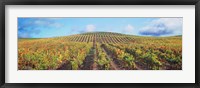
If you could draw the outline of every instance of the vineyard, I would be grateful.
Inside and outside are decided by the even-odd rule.
[[[91,33],[86,33],[67,36],[61,37],[50,38],[30,39],[18,39],[18,69],[21,70],[182,70],[182,36],[162,37],[148,37],[129,35],[117,33],[109,32],[89,32]]]

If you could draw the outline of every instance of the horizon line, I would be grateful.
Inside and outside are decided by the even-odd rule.
[[[138,35],[128,34],[116,32],[111,32],[99,31],[95,31],[93,32],[88,32],[73,34],[64,36],[60,36],[46,37],[42,37],[38,38],[40,37],[36,38],[37,37],[33,38],[35,37],[23,38],[19,38],[18,36],[18,39],[32,39],[30,38],[35,39],[40,39],[49,38],[53,38],[64,37],[77,35],[89,33],[116,33],[129,36],[133,36],[144,37],[171,37],[178,36],[182,36],[182,34],[178,35],[164,36],[156,36],[142,35]]]

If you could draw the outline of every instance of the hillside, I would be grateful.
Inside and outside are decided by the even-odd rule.
[[[109,43],[115,43],[113,44],[120,43],[139,43],[149,40],[174,40],[179,39],[177,40],[181,39],[182,36],[178,36],[162,37],[153,37],[147,36],[149,37],[142,36],[130,35],[118,33],[110,32],[87,32],[89,33],[85,33],[72,35],[62,37],[52,38],[54,39],[58,39],[56,38],[63,39],[64,39],[68,41],[75,42],[88,42],[86,43],[97,41],[95,42],[104,44]]]
[[[67,36],[61,37],[47,38],[33,39],[29,38],[25,39],[19,39],[18,44],[18,69],[21,70],[182,70],[182,36],[160,37],[149,37],[129,35],[117,33],[105,32],[94,32],[92,33],[86,33]]]
[[[95,42],[103,44],[107,44],[114,43],[112,44],[123,43],[125,44],[130,43],[138,44],[145,43],[145,41],[155,41],[153,42],[157,41],[159,44],[159,41],[166,41],[164,42],[171,41],[169,42],[173,41],[175,42],[181,40],[182,40],[182,35],[173,36],[163,37],[159,37],[143,36],[129,35],[120,33],[108,32],[89,32],[87,33],[77,34],[73,35],[57,37],[47,38],[19,38],[19,41],[36,40],[50,40],[48,39],[53,40],[51,39],[56,40],[61,40],[71,42],[82,42],[89,43],[89,42],[91,43],[95,41]],[[147,42],[147,44],[150,44],[150,42]]]
[[[110,32],[88,32],[86,33],[78,34],[66,36],[59,37],[45,38],[20,38],[19,41],[30,40],[36,40],[40,39],[45,40],[51,39],[56,40],[64,40],[70,42],[84,42],[88,43],[91,42],[91,43],[95,41],[95,42],[103,44],[112,43],[116,44],[119,43],[133,43],[138,44],[145,43],[145,41],[155,41],[153,42],[157,41],[159,42],[160,40],[164,41],[168,40],[169,41],[176,41],[174,42],[181,40],[182,40],[182,35],[173,36],[165,37],[159,37],[143,36],[129,35],[120,33]],[[146,43],[148,44],[151,42]]]
[[[88,33],[78,34],[65,37],[68,39],[68,40],[76,42],[92,42],[96,40],[96,42],[101,43],[123,43],[130,42],[132,39],[129,35],[117,33],[109,32],[90,32]]]

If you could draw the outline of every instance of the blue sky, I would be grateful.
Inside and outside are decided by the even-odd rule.
[[[167,36],[182,35],[182,22],[183,22],[182,18],[20,18],[22,17],[18,18],[18,37],[21,38],[44,38],[62,36],[66,36],[70,35],[83,33],[88,32],[96,32],[100,31],[107,32],[114,32],[127,34],[145,36]]]

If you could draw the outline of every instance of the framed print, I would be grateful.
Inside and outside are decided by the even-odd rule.
[[[1,87],[85,87],[155,87],[190,88],[199,88],[199,46],[198,48],[199,38],[199,0],[174,0],[164,1],[150,0],[152,1],[145,0],[139,1],[135,0],[131,1],[127,0],[123,1],[118,0],[108,1],[77,0],[73,1],[69,0],[64,1],[62,0],[52,0],[48,1],[44,0],[38,1],[11,0],[7,1],[2,1],[1,12],[1,57]]]

